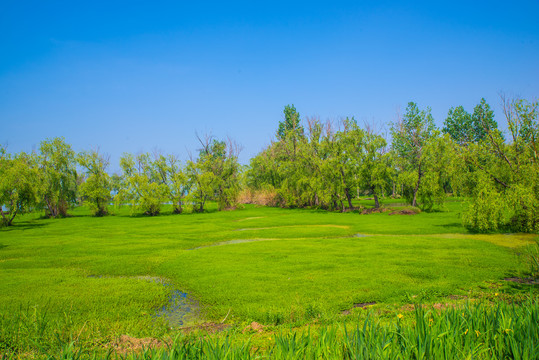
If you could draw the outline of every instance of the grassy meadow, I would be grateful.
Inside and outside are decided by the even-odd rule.
[[[113,210],[114,216],[95,218],[83,207],[74,209],[71,217],[63,219],[42,219],[39,214],[24,215],[13,227],[0,229],[0,354],[13,357],[56,356],[68,346],[110,352],[115,342],[123,335],[139,338],[170,339],[187,336],[181,326],[191,329],[198,324],[230,324],[227,335],[216,335],[218,345],[236,330],[239,343],[250,341],[245,351],[250,354],[283,341],[293,328],[299,331],[327,326],[333,329],[337,323],[357,321],[358,317],[375,316],[374,324],[395,322],[395,314],[404,313],[402,323],[417,324],[417,314],[410,310],[411,303],[421,302],[442,309],[451,304],[463,305],[475,301],[512,302],[535,296],[537,285],[505,281],[504,278],[526,278],[529,267],[525,260],[528,247],[535,242],[535,234],[470,234],[462,227],[460,219],[463,203],[455,200],[447,202],[445,210],[414,215],[391,215],[387,212],[361,215],[356,212],[345,213],[246,206],[236,211],[218,212],[212,207],[207,213],[174,215],[167,209],[159,216],[131,215],[128,207]],[[159,314],[170,305],[170,298],[178,289],[186,293],[192,313],[180,325]],[[241,332],[251,321],[261,324],[265,330]],[[361,307],[366,303],[374,303],[367,312]],[[370,200],[362,200],[361,205],[372,205]]]

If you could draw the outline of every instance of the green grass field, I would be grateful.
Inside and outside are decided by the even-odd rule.
[[[224,322],[241,327],[255,321],[271,328],[333,323],[356,315],[362,311],[353,304],[375,302],[380,314],[393,314],[410,302],[445,303],[461,299],[507,297],[535,291],[535,287],[502,280],[509,277],[524,277],[527,270],[523,255],[536,236],[520,234],[500,234],[482,235],[468,234],[460,224],[461,202],[451,201],[444,211],[406,215],[336,213],[314,210],[296,210],[247,206],[243,210],[175,215],[165,212],[157,217],[131,216],[128,208],[117,209],[114,216],[94,219],[85,208],[74,209],[72,217],[61,219],[43,219],[31,214],[19,219],[13,227],[0,229],[0,352],[26,354],[53,352],[61,344],[79,341],[90,347],[101,347],[124,334],[136,337],[172,337],[179,331],[163,317],[157,316],[175,290],[186,292],[196,310],[184,325],[203,322]]]

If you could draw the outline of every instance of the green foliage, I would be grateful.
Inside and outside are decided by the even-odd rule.
[[[471,126],[472,134],[471,140],[475,142],[478,142],[482,141],[488,137],[488,133],[498,131],[498,127],[497,123],[494,119],[494,113],[491,109],[489,105],[483,97],[479,104],[474,107],[474,111],[472,115],[472,122]]]
[[[53,138],[41,142],[40,149],[39,163],[41,180],[39,190],[39,194],[46,211],[47,216],[54,217],[66,217],[68,208],[76,203],[77,185],[77,178],[75,154],[70,145],[66,143],[64,138]]]
[[[37,194],[38,188],[39,174],[37,169],[35,156],[26,154],[22,152],[14,156],[7,153],[6,149],[0,146],[0,213],[1,217],[0,226],[10,226],[17,215],[23,214],[31,210],[34,205],[38,202]],[[2,209],[4,205],[8,210]]]
[[[395,153],[396,164],[402,172],[403,180],[400,181],[406,188],[406,192],[412,206],[417,206],[417,199],[419,195],[425,203],[426,208],[431,208],[433,203],[432,199],[439,192],[436,188],[438,183],[439,177],[429,173],[433,170],[431,165],[435,163],[432,159],[433,155],[432,151],[428,149],[430,143],[435,140],[438,135],[430,109],[420,110],[415,102],[410,102],[402,119],[396,123],[392,124],[391,130],[392,140],[392,149]]]
[[[292,138],[296,139],[302,136],[304,130],[300,123],[300,116],[296,109],[293,105],[286,105],[283,112],[285,117],[284,121],[280,122],[278,127],[277,136],[278,140],[283,140],[287,138]]]
[[[476,232],[485,232],[494,231],[504,224],[505,218],[505,203],[491,181],[485,175],[478,175],[477,183],[475,187],[473,198],[462,217],[463,225],[470,230]]]
[[[95,216],[103,216],[107,214],[108,205],[111,200],[111,188],[112,186],[110,177],[106,171],[109,163],[108,159],[101,155],[96,151],[92,151],[88,152],[84,151],[77,156],[77,160],[82,167],[86,169],[86,180],[81,184],[79,189],[86,202]]]
[[[538,205],[539,195],[539,165],[537,151],[539,103],[526,101],[521,99],[503,100],[504,112],[508,125],[510,140],[506,141],[501,132],[488,126],[484,126],[486,137],[479,143],[458,149],[470,168],[467,175],[470,180],[469,192],[473,197],[472,203],[464,219],[466,226],[475,231],[493,231],[502,228],[518,232],[539,232],[539,209]],[[472,214],[480,210],[483,214]],[[481,114],[486,112],[477,110]]]
[[[472,118],[470,114],[464,110],[463,106],[459,106],[455,108],[453,107],[449,110],[448,115],[444,122],[444,128],[442,129],[443,133],[449,134],[453,140],[459,144],[459,145],[463,145],[474,141],[474,136],[472,126]]]
[[[158,181],[156,172],[151,163],[149,154],[141,154],[136,157],[130,154],[124,154],[120,160],[120,164],[123,170],[124,184],[119,192],[115,197],[116,204],[120,204],[130,201],[132,212],[139,210],[145,214],[153,216],[159,214],[161,210],[162,204],[166,199],[168,190],[166,185]]]
[[[248,186],[255,191],[275,191],[278,195],[278,205],[290,207],[316,207],[332,210],[354,210],[353,202],[361,190],[373,195],[375,199],[375,206],[379,206],[378,197],[382,195],[389,179],[389,158],[385,153],[386,142],[381,136],[370,133],[360,128],[352,117],[341,121],[340,128],[335,129],[330,122],[322,123],[317,119],[307,119],[307,132],[301,126],[301,136],[279,137],[279,141],[273,143],[252,159],[246,177]]]
[[[173,213],[177,214],[181,214],[184,209],[185,198],[189,192],[190,187],[189,180],[187,176],[186,169],[182,168],[181,164],[176,156],[170,155],[167,156],[160,154],[155,156],[155,159],[152,164],[153,170],[155,172],[158,183],[159,182],[167,187],[167,197],[173,205]]]
[[[203,213],[205,204],[209,200],[216,200],[218,204],[218,210],[224,210],[236,206],[238,197],[240,190],[240,166],[237,158],[239,150],[237,146],[230,141],[228,143],[206,137],[206,141],[201,143],[203,147],[196,162],[192,161],[188,162],[186,171],[189,178],[190,186],[192,191],[189,196],[190,200],[196,204],[195,211]]]
[[[487,138],[488,132],[495,131],[497,130],[497,124],[494,118],[494,114],[489,105],[483,97],[479,104],[475,106],[473,114],[466,112],[462,106],[450,109],[444,124],[443,132],[450,135],[455,142],[460,145],[465,146],[471,143],[477,143],[482,141]]]
[[[375,199],[375,208],[379,208],[378,196],[383,193],[388,184],[388,180],[390,176],[391,162],[389,155],[386,151],[387,142],[382,136],[368,132],[366,133],[363,148],[363,153],[360,158],[359,169],[359,187],[363,189],[370,189]]]
[[[186,171],[189,178],[191,191],[188,197],[189,200],[195,204],[194,211],[203,212],[206,202],[212,198],[214,194],[216,180],[215,176],[211,171],[207,171],[211,159],[207,157],[204,161],[200,157],[198,162],[189,161],[187,164]]]
[[[509,223],[510,228],[514,231],[519,232],[533,233],[539,232],[539,199],[532,186],[517,183],[507,190],[505,196],[505,200],[510,210],[511,216]]]

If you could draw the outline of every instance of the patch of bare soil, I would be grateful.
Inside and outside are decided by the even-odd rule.
[[[429,309],[442,310],[449,308],[453,308],[461,306],[460,305],[456,303],[435,303],[433,304],[422,304],[421,307],[425,309]],[[417,305],[411,304],[407,304],[400,307],[400,311],[405,312],[415,311],[414,310]],[[449,296],[449,298],[454,300],[461,299],[459,300],[466,299],[468,298],[466,296],[458,295],[451,295],[453,296]],[[470,301],[474,301],[472,298]]]
[[[353,305],[353,307],[347,310],[342,311],[341,314],[343,315],[347,315],[351,314],[351,310],[355,308],[360,308],[364,309],[368,307],[376,304],[376,302],[368,302],[366,303],[358,303]]]
[[[523,284],[535,285],[539,284],[539,279],[527,278],[509,277],[511,278],[505,278],[504,280],[506,281],[518,283]]]
[[[370,209],[365,209],[362,211],[361,212],[362,215],[366,215],[376,213],[383,213],[389,211],[388,209],[384,208],[368,208]]]
[[[140,338],[132,337],[128,335],[123,335],[116,341],[109,345],[115,352],[120,353],[124,353],[132,351],[136,352],[144,349],[162,347],[167,345],[164,341],[153,338]]]
[[[126,354],[132,352],[138,352],[144,349],[154,348],[158,348],[170,345],[167,341],[159,339],[147,337],[148,338],[139,338],[126,335],[121,335],[118,340],[115,341],[108,344],[107,348],[113,349],[114,352],[118,354]],[[181,332],[190,333],[194,331],[203,331],[212,334],[226,330],[231,326],[227,324],[209,322],[192,326],[179,328]]]
[[[389,214],[390,215],[416,215],[417,213],[412,210],[408,209],[404,209],[402,210],[394,211]]]
[[[252,322],[252,323],[243,329],[242,333],[249,332],[255,332],[262,333],[264,330],[264,325],[262,325],[256,322]]]
[[[180,331],[188,333],[195,331],[202,331],[213,334],[219,332],[223,331],[229,328],[231,326],[223,323],[219,323],[207,322],[208,323],[204,323],[192,326],[186,327],[182,327]]]

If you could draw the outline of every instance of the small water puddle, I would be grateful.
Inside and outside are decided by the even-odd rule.
[[[166,279],[160,277],[148,276],[118,276],[96,275],[88,275],[87,278],[124,278],[135,279],[140,281],[144,281],[157,283],[165,287],[169,293],[168,303],[157,310],[153,316],[154,319],[161,319],[165,321],[171,329],[194,323],[199,319],[200,313],[200,308],[198,302],[191,298],[188,293],[182,291],[177,289]]]
[[[370,236],[366,234],[357,233],[352,236],[356,238],[368,237]]]
[[[198,320],[200,311],[199,305],[196,301],[189,297],[187,293],[177,289],[174,289],[171,284],[163,283],[163,286],[170,287],[170,291],[169,302],[157,311],[157,313],[153,316],[157,319],[162,319],[166,321],[171,328],[178,327],[196,322]]]

